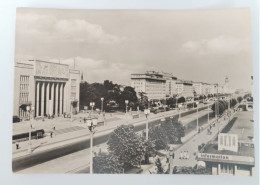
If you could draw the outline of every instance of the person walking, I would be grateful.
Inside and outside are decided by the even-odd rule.
[[[19,144],[20,143],[16,142],[16,150],[20,149],[19,148]]]
[[[183,152],[181,151],[180,155],[180,159],[183,159]]]

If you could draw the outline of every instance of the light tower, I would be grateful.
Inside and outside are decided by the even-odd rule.
[[[229,93],[229,79],[227,75],[225,78],[225,93]]]

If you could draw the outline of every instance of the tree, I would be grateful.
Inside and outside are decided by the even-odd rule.
[[[185,127],[176,119],[172,119],[174,120],[166,120],[165,122],[161,123],[161,128],[167,137],[167,139],[168,143],[173,144],[177,144],[181,143],[181,137],[184,137],[185,133]]]
[[[133,167],[135,166],[139,166],[144,156],[145,152],[145,147],[141,137],[137,136],[137,135],[134,131],[134,126],[132,125],[121,125],[112,132],[107,143],[108,145],[108,149],[113,155],[118,157],[119,162],[123,164],[124,169],[128,169]]]
[[[176,103],[176,98],[171,97],[167,100],[166,104],[171,107],[175,107],[174,106]]]
[[[243,99],[240,95],[237,99],[238,102],[241,103]]]
[[[180,97],[178,100],[178,103],[184,103],[185,102],[185,98],[184,97]]]
[[[233,107],[237,104],[237,100],[233,98],[232,98],[230,102],[230,106]]]
[[[139,92],[140,99],[138,99],[137,105],[138,105],[140,110],[144,110],[144,109],[148,108],[149,103],[148,98],[145,94],[147,94],[143,92]]]
[[[196,167],[188,167],[184,166],[178,167],[175,166],[173,170],[173,174],[211,174],[211,169],[209,169],[204,167],[198,166],[200,167],[194,166]]]
[[[164,174],[165,172],[162,166],[162,164],[159,158],[158,157],[155,161],[155,164],[157,168],[157,174]]]
[[[99,154],[94,157],[93,160],[93,169],[94,173],[109,174],[114,174],[121,173],[123,172],[123,168],[122,165],[119,161],[117,157],[111,154],[107,154],[105,153],[99,152]]]
[[[218,108],[217,110],[217,114],[219,115],[222,115],[224,111],[228,108],[228,103],[226,101],[222,100],[219,100],[217,101],[213,104],[211,108],[214,113],[215,111],[216,103]]]
[[[154,155],[158,152],[155,150],[155,144],[150,140],[146,140],[146,139],[145,137],[141,138],[143,139],[143,141],[145,149],[144,148],[145,152],[145,164],[149,164],[149,157]]]
[[[149,135],[149,140],[151,140],[153,142],[155,146],[154,146],[156,150],[158,150],[167,149],[168,145],[167,146],[167,141],[168,139],[165,132],[164,131],[160,126],[155,126],[157,127],[152,127],[150,128],[148,133]]]
[[[121,109],[124,110],[125,108],[125,100],[128,100],[130,104],[130,102],[132,102],[132,106],[133,108],[136,107],[138,99],[135,91],[134,88],[133,88],[129,86],[125,87],[123,92],[119,95],[119,99],[118,102]]]

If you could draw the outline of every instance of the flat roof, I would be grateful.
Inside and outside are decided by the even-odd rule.
[[[231,120],[229,124],[232,124],[230,129],[222,129],[222,133],[235,134],[238,136],[238,152],[236,152],[228,150],[218,150],[218,139],[216,138],[212,141],[210,143],[206,144],[201,153],[212,154],[228,155],[235,156],[239,156],[250,157],[254,158],[254,144],[252,139],[254,138],[254,128],[253,115],[253,111],[239,111],[241,112],[237,112],[233,119]],[[246,158],[245,161],[246,163]]]
[[[243,156],[254,157],[254,148],[251,144],[247,143],[242,143],[240,144],[239,144],[238,148],[238,152],[236,152],[228,150],[218,150],[217,145],[218,144],[207,144],[204,148],[203,154],[204,153],[218,154],[227,155],[232,155]]]

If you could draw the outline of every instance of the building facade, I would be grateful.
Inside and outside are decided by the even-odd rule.
[[[144,74],[132,74],[131,77],[131,87],[133,87],[138,95],[142,92],[147,96],[149,101],[154,100],[161,100],[166,98],[166,80],[167,79],[163,78],[163,75],[156,72],[148,72]]]
[[[165,85],[165,93],[167,98],[172,97],[172,96],[177,94],[176,81],[177,83],[177,77],[173,76],[171,73],[167,73],[164,72],[160,73],[165,80],[166,80]]]
[[[254,175],[255,171],[254,143],[254,137],[253,126],[251,120],[253,116],[253,112],[247,111],[237,112],[236,118],[232,126],[227,133],[221,133],[217,135],[219,136],[208,143],[198,152],[197,157],[198,163],[204,162],[206,167],[211,169],[213,175],[224,175],[233,176],[237,175],[242,176],[250,176]],[[243,126],[243,132],[240,131]]]
[[[77,112],[79,111],[79,91],[80,75],[80,71],[75,69],[70,69],[68,65],[48,62],[39,60],[33,60],[25,62],[19,62],[15,64],[14,89],[13,115],[16,115],[22,118],[28,117],[28,113],[26,111],[26,107],[29,105],[34,108],[33,116],[35,117],[51,115],[60,115],[64,113]]]
[[[185,81],[179,80],[176,82],[177,92],[177,93],[179,97],[183,96],[185,98],[189,98],[194,97],[194,89],[193,85],[191,81]]]

